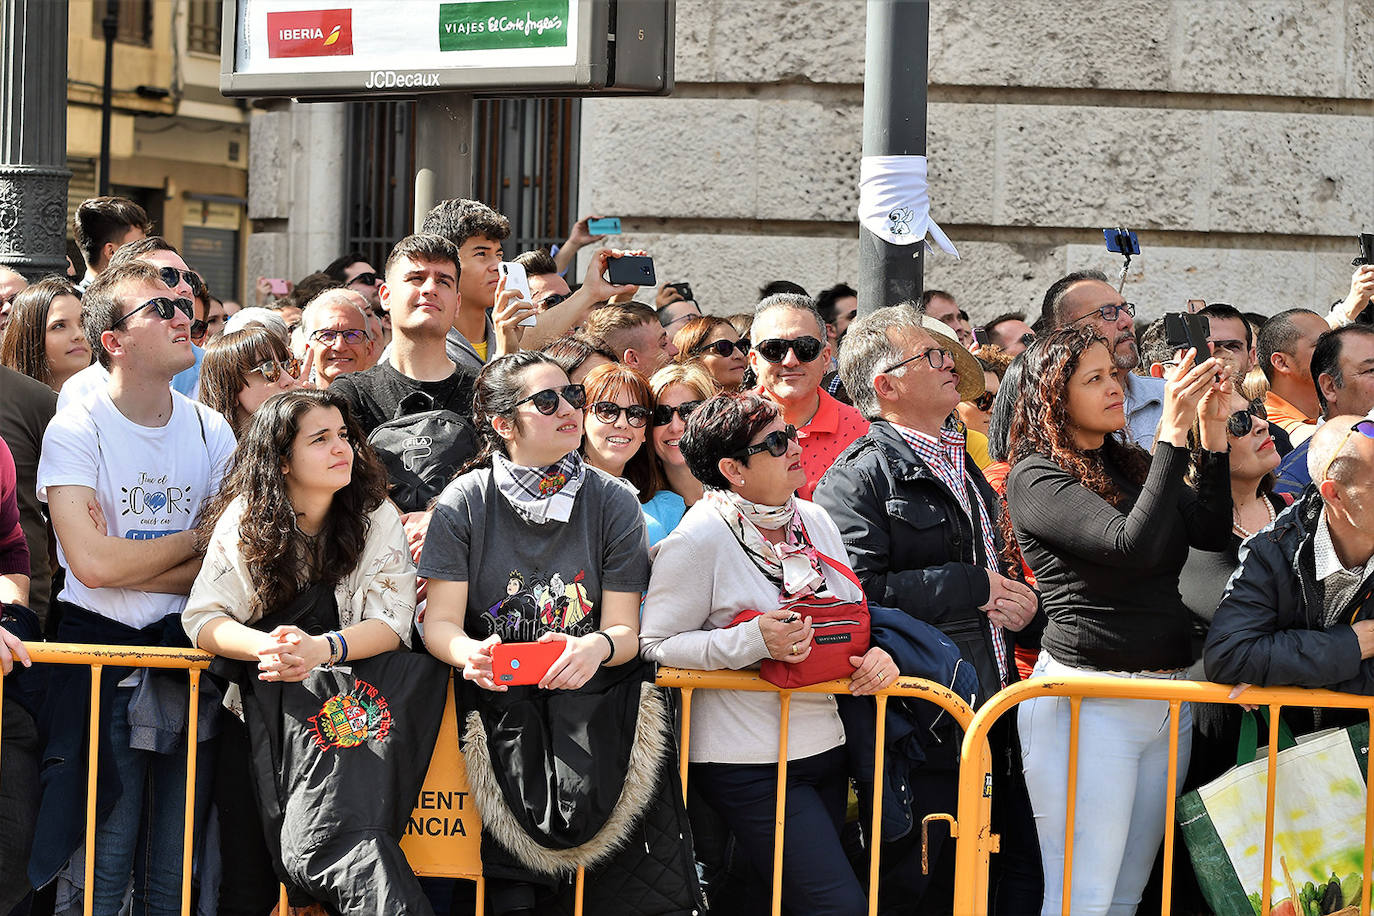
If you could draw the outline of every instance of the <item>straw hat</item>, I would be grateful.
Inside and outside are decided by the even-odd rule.
[[[927,315],[920,315],[920,327],[926,331],[945,349],[953,355],[957,380],[957,389],[961,400],[972,400],[987,391],[982,366],[976,358],[960,344],[955,331],[944,323]]]

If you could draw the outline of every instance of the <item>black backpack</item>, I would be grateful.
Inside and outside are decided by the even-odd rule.
[[[402,513],[421,511],[439,494],[460,468],[477,454],[478,443],[474,428],[468,420],[450,410],[434,407],[434,399],[424,391],[414,391],[400,401],[395,417],[378,425],[368,438],[387,470],[392,498]]]

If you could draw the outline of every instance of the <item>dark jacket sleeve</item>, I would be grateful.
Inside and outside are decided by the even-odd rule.
[[[817,487],[813,498],[829,513],[843,537],[854,570],[861,582],[870,601],[889,607],[895,607],[918,619],[937,625],[952,614],[967,615],[968,611],[987,603],[990,591],[987,573],[978,566],[957,562],[910,570],[890,571],[892,536],[887,504],[888,486],[867,470],[852,464],[833,466]]]
[[[1085,487],[1079,479],[1045,458],[1031,459],[1015,467],[1008,481],[1007,504],[1017,530],[1078,556],[1109,566],[1150,567],[1160,562],[1169,540],[1157,536],[1161,520],[1177,510],[1187,459],[1187,451],[1162,442],[1157,445],[1143,489],[1128,515]]]
[[[1230,544],[1231,528],[1233,516],[1229,467],[1229,454],[1203,451],[1196,490],[1185,487],[1180,496],[1179,504],[1190,546],[1202,550],[1217,552],[1227,549]]]
[[[1358,639],[1351,625],[1341,624],[1325,630],[1294,627],[1295,620],[1281,621],[1281,608],[1295,604],[1300,589],[1289,558],[1283,556],[1283,541],[1271,538],[1242,547],[1239,567],[1228,584],[1210,628],[1204,650],[1205,673],[1210,680],[1222,683],[1244,683],[1266,686],[1324,687],[1374,695],[1374,674],[1361,661]]]

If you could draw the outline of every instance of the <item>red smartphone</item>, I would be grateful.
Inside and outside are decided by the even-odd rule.
[[[545,643],[531,642],[499,643],[492,648],[493,668],[493,679],[500,686],[537,685],[565,649],[566,639],[557,639]]]

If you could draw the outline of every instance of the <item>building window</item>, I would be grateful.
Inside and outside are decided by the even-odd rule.
[[[481,99],[474,103],[475,143],[473,174],[475,197],[506,215],[511,223],[511,236],[505,244],[509,258],[527,250],[563,243],[576,221],[578,160],[580,128],[580,100],[551,98]]]
[[[152,27],[152,0],[116,0],[116,16],[118,24],[116,41],[145,46],[151,45]],[[98,39],[104,39],[103,22],[106,15],[109,0],[96,0],[93,4],[93,35]]]
[[[369,101],[350,103],[347,107],[348,125],[347,136],[356,140],[348,145],[344,188],[345,208],[344,250],[364,253],[372,265],[382,267],[395,242],[410,233],[414,218],[413,177],[415,168],[414,101]]]
[[[188,49],[192,51],[218,55],[220,51],[221,39],[221,28],[223,4],[222,0],[189,0],[188,9]]]

